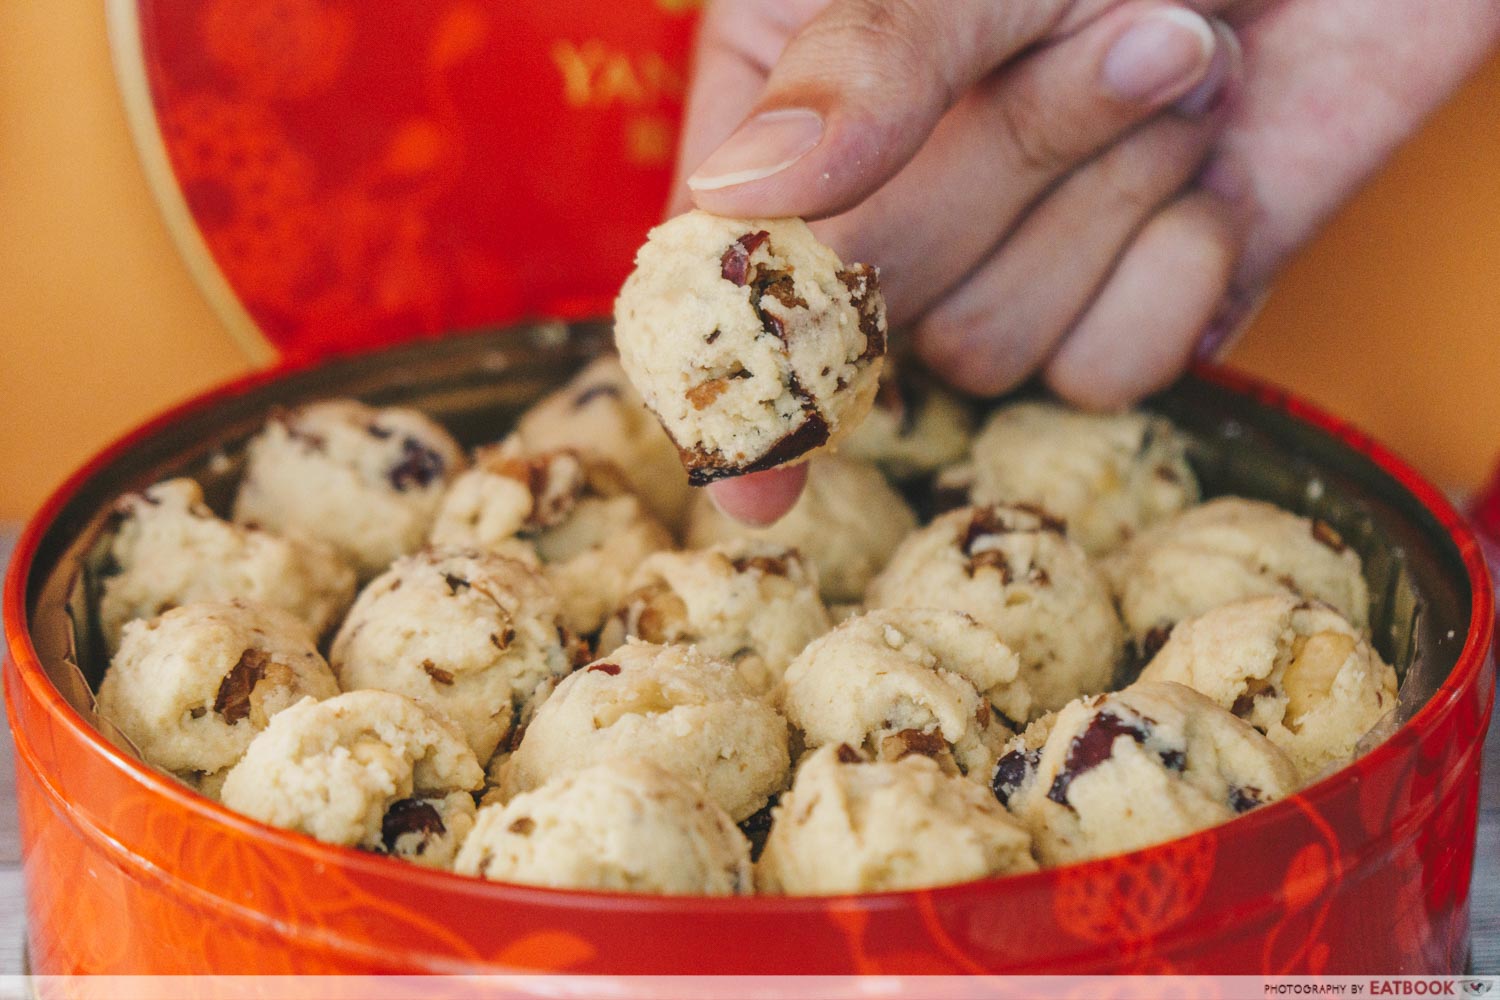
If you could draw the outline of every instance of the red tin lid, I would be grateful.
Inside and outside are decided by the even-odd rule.
[[[435,0],[211,0],[192,4],[157,0],[111,0],[111,35],[124,101],[152,187],[189,266],[231,329],[261,357],[308,358],[543,315],[570,318],[607,313],[647,229],[658,220],[668,187],[697,0],[551,0],[544,4]]]

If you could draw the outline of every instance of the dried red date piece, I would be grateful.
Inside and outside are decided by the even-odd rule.
[[[1274,686],[1267,678],[1253,678],[1247,681],[1246,690],[1236,699],[1231,708],[1231,713],[1239,717],[1244,718],[1253,712],[1256,700],[1263,695],[1275,696],[1277,692]]]
[[[437,809],[429,802],[414,797],[395,801],[388,809],[382,821],[382,844],[387,852],[393,852],[400,837],[411,834],[423,834],[423,840],[415,849],[416,855],[424,852],[429,837],[440,836],[447,830]]]
[[[749,258],[769,237],[769,232],[762,230],[741,237],[728,247],[721,256],[721,277],[742,288],[749,281]]]
[[[859,328],[866,338],[866,347],[857,360],[870,360],[884,355],[886,348],[885,332],[881,321],[878,273],[876,269],[867,264],[855,264],[837,273],[837,277],[850,293],[851,301],[859,317]]]
[[[1152,721],[1145,718],[1126,718],[1106,709],[1098,712],[1083,731],[1070,742],[1063,764],[1048,792],[1048,799],[1062,805],[1068,805],[1067,792],[1072,781],[1108,760],[1112,757],[1116,740],[1123,735],[1144,746],[1151,732]],[[1185,754],[1180,749],[1157,750],[1163,765],[1179,772],[1185,768]]]
[[[997,763],[991,783],[991,789],[997,800],[1003,805],[1008,805],[1013,795],[1033,778],[1041,756],[1040,749],[1012,751],[1002,756]]]
[[[593,664],[587,667],[587,672],[600,672],[612,676],[618,676],[621,672],[621,667],[617,664],[605,662]]]
[[[218,689],[213,710],[231,725],[249,716],[252,707],[251,695],[255,687],[264,677],[270,661],[270,655],[263,650],[251,648],[244,651],[234,667],[225,676]]]
[[[846,764],[861,764],[866,762],[865,757],[857,750],[847,744],[840,744],[836,751],[836,755],[839,762]]]
[[[1228,803],[1237,814],[1241,814],[1265,803],[1264,794],[1262,790],[1253,786],[1246,786],[1242,787],[1230,787]]]
[[[446,469],[446,464],[441,455],[414,438],[407,437],[402,440],[402,459],[389,471],[388,478],[394,488],[403,492],[413,488],[426,488],[442,477]]]

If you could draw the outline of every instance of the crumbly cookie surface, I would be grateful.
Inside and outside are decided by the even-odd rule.
[[[528,791],[558,777],[610,759],[632,757],[647,759],[702,787],[737,823],[763,807],[772,795],[785,787],[789,764],[787,723],[750,689],[733,665],[684,646],[664,646],[632,641],[565,679],[540,707],[505,769],[503,780],[508,796]]]
[[[1232,603],[1178,623],[1167,642],[1140,675],[1142,680],[1173,681],[1196,689],[1268,737],[1292,759],[1305,783],[1351,760],[1362,737],[1396,707],[1397,679],[1394,669],[1382,661],[1363,635],[1332,608],[1283,595]]]
[[[517,438],[476,452],[474,465],[456,479],[441,504],[431,535],[434,545],[474,547],[514,556],[518,541],[534,551],[560,598],[565,624],[582,636],[596,633],[624,595],[630,575],[646,556],[673,546],[671,534],[651,516],[616,464],[573,449],[536,453],[524,453]]]
[[[149,619],[168,609],[195,602],[239,599],[284,610],[303,621],[318,637],[329,631],[351,604],[355,586],[355,573],[329,544],[308,538],[283,536],[222,521],[204,504],[202,490],[193,479],[179,478],[162,482],[117,501],[99,601],[99,621],[108,649],[117,650],[123,625],[132,619]]]
[[[1237,600],[1278,594],[1318,600],[1331,605],[1360,629],[1367,627],[1369,596],[1359,557],[1328,523],[1304,518],[1265,502],[1238,497],[1222,497],[1188,510],[1152,528],[1100,563],[1112,583],[1125,624],[1145,661],[1163,644],[1174,623]]]
[[[324,701],[303,700],[275,716],[228,775],[222,789],[223,804],[262,822],[306,833],[322,841],[438,864],[454,856],[457,840],[468,830],[474,812],[470,793],[483,786],[483,771],[457,727],[437,711],[405,696],[383,690],[350,691]]]
[[[695,786],[650,761],[620,757],[562,776],[532,791],[521,793],[505,804],[481,808],[474,830],[462,847],[456,866],[458,872],[494,880],[556,887],[676,895],[739,895],[753,889],[748,842],[724,811]]]
[[[933,887],[997,874],[1035,871],[1030,836],[979,783],[944,774],[933,760],[920,756],[871,763],[851,747],[829,745],[816,750],[801,764],[793,786],[773,811],[773,824],[757,868],[757,885],[763,893],[790,895],[824,895]]]
[[[1229,820],[1253,808],[1293,793],[1300,785],[1293,763],[1261,734],[1194,690],[1172,683],[1140,682],[1121,691],[1070,702],[1043,726],[1018,738],[996,769],[995,792],[1034,835],[1037,856],[1046,867],[1124,852],[1182,836]]]
[[[1016,656],[993,631],[960,612],[897,607],[854,616],[801,652],[786,673],[782,704],[789,721],[802,732],[807,747],[846,744],[880,760],[897,760],[916,753],[934,758],[945,771],[989,782],[999,751],[1014,734],[1010,727],[1028,716],[1032,702]]]
[[[561,678],[571,672],[581,646],[562,625],[560,602],[549,584],[525,564],[506,557],[469,550],[429,549],[400,559],[363,589],[331,646],[330,662],[344,690],[377,689],[401,694],[438,707],[459,726],[480,763],[487,761],[508,735],[520,727]]]
[[[385,569],[395,558],[416,550],[423,544],[448,480],[465,465],[462,450],[442,426],[417,411],[400,408],[377,409],[349,399],[334,399],[274,413],[247,449],[247,469],[234,507],[234,521],[285,533],[297,533],[332,544],[366,581]]]
[[[687,532],[688,544],[699,549],[731,538],[769,542],[797,549],[817,567],[820,591],[827,604],[859,602],[872,578],[884,566],[903,539],[917,527],[916,517],[909,506],[872,464],[838,455],[823,455],[810,462],[807,487],[790,512],[767,528],[752,528],[722,515],[705,494],[697,498],[691,512]]]
[[[1138,411],[1113,414],[1084,413],[1054,403],[1029,401],[1011,404],[992,413],[974,440],[970,462],[947,471],[939,489],[965,489],[973,504],[1022,503],[1038,506],[1066,523],[1069,536],[1092,556],[1108,553],[1149,527],[1199,501],[1199,486],[1187,458],[1187,441],[1168,420]]]
[[[338,684],[305,625],[281,610],[240,601],[189,603],[150,620],[134,620],[124,625],[122,641],[98,689],[97,708],[129,737],[147,761],[171,772],[209,795],[276,714],[305,698],[324,699],[338,694]]]
[[[606,355],[595,359],[560,389],[541,400],[522,415],[514,433],[525,452],[532,454],[572,449],[616,464],[656,519],[668,527],[681,523],[693,494],[675,445],[639,396],[616,356]]]
[[[604,656],[630,638],[656,643],[693,645],[705,654],[732,662],[755,692],[769,695],[779,684],[788,664],[806,645],[832,627],[828,614],[818,594],[816,569],[794,549],[769,543],[738,540],[699,550],[657,553],[644,561],[630,579],[627,595],[604,629],[598,649]]]
[[[846,267],[799,219],[734,220],[692,210],[652,230],[638,257],[616,303],[616,342],[624,369],[675,443],[694,485],[785,464],[843,439],[870,411],[885,350],[885,311],[874,268],[856,264]]]
[[[1123,634],[1105,581],[1080,548],[1066,537],[1061,523],[1040,510],[1017,506],[994,505],[959,508],[940,517],[905,540],[868,590],[866,603],[873,608],[940,608],[963,612],[994,631],[1020,658],[1021,671],[1033,700],[1032,713],[1059,708],[1077,696],[1110,688],[1123,655]]]
[[[959,462],[967,453],[973,432],[973,418],[968,407],[930,376],[908,363],[897,364],[889,358],[882,373],[872,411],[840,448],[841,454],[876,464],[887,476],[899,481],[915,479]]]

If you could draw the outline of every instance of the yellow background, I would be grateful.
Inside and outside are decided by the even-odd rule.
[[[0,68],[0,309],[0,519],[26,516],[64,475],[115,435],[164,407],[245,370],[249,364],[193,284],[156,212],[128,136],[108,56],[102,2],[0,4],[0,36],[8,43]],[[1490,64],[1290,268],[1233,360],[1304,394],[1373,431],[1445,486],[1473,487],[1500,455],[1500,357],[1494,332],[1500,321],[1500,151],[1500,60]]]

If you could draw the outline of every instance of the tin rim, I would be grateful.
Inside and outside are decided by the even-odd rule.
[[[836,896],[784,897],[652,896],[502,883],[414,866],[402,861],[319,841],[305,834],[261,823],[196,793],[116,748],[75,710],[52,683],[31,640],[26,604],[27,582],[42,539],[59,514],[87,482],[146,439],[184,419],[297,372],[329,366],[357,351],[307,364],[292,364],[252,373],[194,397],[125,433],[90,459],[50,494],[18,538],[0,601],[8,653],[25,688],[48,713],[137,784],[216,825],[232,828],[314,864],[335,864],[393,882],[406,881],[499,904],[519,901],[566,910],[671,913],[687,916],[729,913],[777,918],[823,914],[831,904],[881,911],[928,907],[1009,886],[1035,891],[1047,888],[1065,874],[1130,864],[1166,846],[1217,836],[1228,828],[1245,835],[1326,800],[1345,780],[1380,769],[1399,751],[1397,736],[1435,731],[1452,711],[1466,689],[1477,681],[1492,646],[1496,608],[1491,580],[1477,537],[1441,491],[1402,459],[1354,425],[1293,394],[1227,366],[1199,361],[1191,370],[1196,378],[1308,424],[1370,461],[1417,501],[1453,544],[1464,567],[1470,594],[1470,622],[1465,642],[1445,680],[1415,714],[1385,740],[1352,763],[1292,795],[1207,830],[1126,853],[1018,875],[1003,875],[941,887]],[[8,699],[7,714],[13,733],[18,719],[14,699]]]

